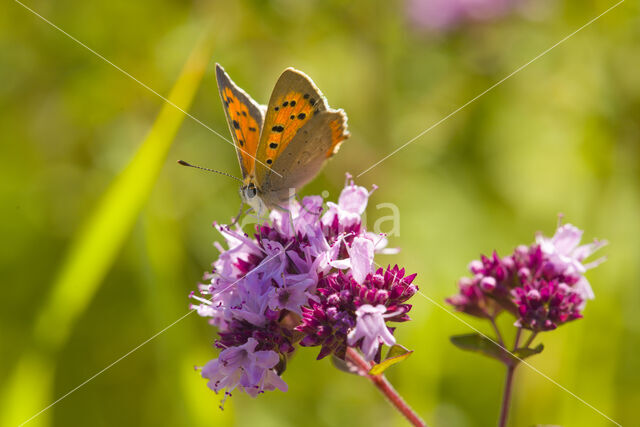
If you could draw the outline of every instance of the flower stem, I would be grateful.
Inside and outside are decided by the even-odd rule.
[[[522,331],[522,328],[518,328],[516,334],[514,341],[513,351],[515,351],[518,347],[518,345]]]
[[[504,347],[504,341],[501,334],[499,329],[495,321],[495,317],[490,317],[490,321],[496,334],[499,344]]]
[[[516,365],[507,365],[507,373],[505,381],[504,393],[503,396],[499,422],[498,427],[506,427],[510,405],[512,386],[513,378]]]
[[[532,331],[531,334],[526,342],[524,346],[524,348],[528,348],[531,344],[535,338],[537,334],[537,331]]]
[[[517,361],[507,363],[507,372],[506,376],[499,421],[498,426],[501,427],[506,427],[509,413],[512,390],[512,386],[515,369],[517,365]],[[513,352],[517,349],[523,328],[518,328],[514,339]]]
[[[373,375],[367,374],[371,368],[373,366],[363,358],[358,351],[348,346],[346,353],[346,359],[358,367],[361,375],[367,377],[384,395],[387,399],[413,426],[426,427],[426,423],[421,419],[396,391],[383,374],[377,375]]]

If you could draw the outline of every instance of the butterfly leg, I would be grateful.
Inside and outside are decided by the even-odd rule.
[[[301,210],[303,210],[303,209],[308,213],[312,215],[317,217],[318,221],[320,218],[320,212],[313,212],[308,209],[302,202],[302,200],[298,193],[294,193],[290,198],[292,198],[296,200],[299,204]]]
[[[294,232],[296,231],[293,228],[294,221],[293,219],[292,210],[287,207],[279,205],[275,204],[277,205],[274,205],[274,208],[283,212],[287,212],[289,219],[289,227],[291,227],[293,233]]]
[[[249,207],[248,209],[243,212],[242,207],[243,209],[243,205],[242,204],[240,210],[234,219],[232,220],[231,225],[233,225],[237,224],[240,217],[244,215],[244,218],[251,217],[260,219],[255,215],[246,215],[248,214],[255,209],[252,208],[254,207]],[[241,228],[244,228],[244,226],[247,223],[243,220],[240,225]],[[256,222],[258,221],[253,221]]]
[[[238,221],[240,217],[241,217],[243,213],[244,204],[245,203],[241,202],[240,207],[238,213],[233,220],[232,219],[231,225],[235,225]],[[249,211],[250,209],[245,212],[245,213]]]
[[[245,215],[244,217],[241,224],[241,228],[244,228],[248,224],[256,224],[270,220],[268,216],[261,216],[257,213],[253,207],[251,207],[244,213],[248,215]],[[254,213],[249,214],[252,210]]]
[[[291,210],[290,209],[286,209],[288,214],[290,223],[289,223],[293,233],[295,234],[294,222]]]

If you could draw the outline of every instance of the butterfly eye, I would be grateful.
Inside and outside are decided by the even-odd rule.
[[[257,190],[254,184],[250,184],[244,189],[245,195],[245,196],[247,199],[251,199],[255,197],[257,194]]]

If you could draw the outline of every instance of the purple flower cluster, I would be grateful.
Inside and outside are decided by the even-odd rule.
[[[367,360],[380,360],[380,342],[389,345],[395,344],[395,339],[386,326],[385,321],[401,322],[410,320],[406,313],[411,309],[410,305],[403,303],[416,293],[417,287],[411,284],[416,275],[405,276],[405,271],[396,266],[369,273],[359,282],[355,277],[339,272],[323,277],[316,288],[320,300],[310,302],[310,306],[303,308],[302,324],[296,327],[297,331],[303,332],[305,336],[299,344],[303,346],[322,346],[318,360],[332,353],[343,359],[347,346],[360,346]]]
[[[588,299],[594,299],[593,292],[584,274],[587,270],[596,266],[604,260],[604,257],[587,264],[582,262],[607,242],[601,241],[579,246],[583,232],[569,223],[558,227],[554,236],[550,238],[538,235],[535,243],[529,246],[519,246],[511,255],[501,258],[494,252],[491,257],[484,256],[470,263],[469,269],[473,276],[459,279],[459,293],[446,300],[458,310],[477,317],[492,318],[504,310],[513,314],[516,318],[515,326],[537,331],[551,330],[569,321],[582,317],[581,313]]]
[[[347,346],[360,349],[367,360],[379,360],[382,344],[395,345],[394,330],[385,323],[409,321],[408,313],[411,308],[406,302],[418,289],[411,283],[416,275],[405,276],[405,271],[397,266],[374,270],[374,252],[395,253],[393,249],[386,249],[386,237],[366,231],[361,218],[371,193],[364,188],[354,185],[349,176],[337,203],[328,202],[325,209],[319,196],[305,197],[302,202],[292,201],[287,211],[273,210],[268,222],[257,226],[255,235],[251,238],[240,229],[214,224],[226,240],[228,248],[215,244],[221,254],[213,264],[213,270],[206,274],[197,294],[189,295],[197,303],[190,306],[217,328],[219,336],[214,345],[222,350],[218,358],[210,361],[202,369],[202,376],[209,380],[208,386],[217,393],[224,389],[227,396],[236,388],[253,396],[275,389],[286,391],[288,387],[281,377],[286,367],[287,359],[298,345],[305,347],[320,346],[319,359],[331,354],[344,359]]]
[[[457,27],[465,22],[472,21],[484,21],[493,19],[502,16],[522,3],[522,0],[407,0],[406,8],[408,17],[417,28],[425,28],[434,31],[445,31]]]

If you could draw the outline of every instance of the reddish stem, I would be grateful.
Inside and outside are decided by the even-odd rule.
[[[348,347],[346,353],[346,359],[357,366],[360,371],[360,375],[367,377],[384,395],[387,399],[413,426],[426,427],[426,423],[417,415],[392,386],[383,374],[377,375],[371,375],[368,373],[373,365],[365,360],[356,349]]]
[[[511,400],[513,379],[516,366],[518,361],[506,363],[507,367],[507,371],[505,381],[505,383],[498,427],[506,427],[508,418]],[[522,331],[522,328],[518,328],[516,334],[513,349],[513,353],[517,350]]]
[[[507,372],[505,381],[505,385],[500,415],[499,423],[499,427],[506,427],[510,405],[512,390],[513,377],[515,369],[515,365],[508,365],[507,368]]]

